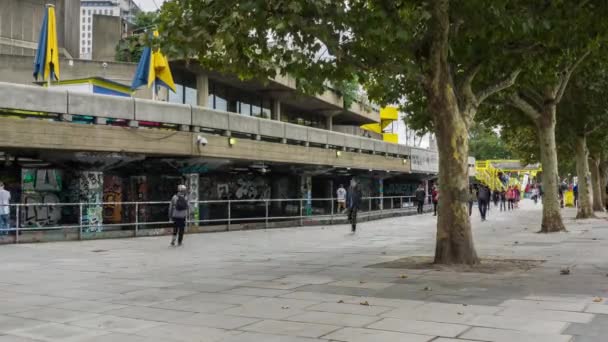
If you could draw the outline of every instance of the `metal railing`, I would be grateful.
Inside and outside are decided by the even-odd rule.
[[[19,243],[22,235],[30,232],[59,231],[77,233],[76,239],[80,240],[95,237],[100,233],[111,231],[130,231],[129,236],[140,236],[141,231],[147,229],[165,229],[173,226],[168,214],[170,201],[149,201],[145,202],[56,203],[27,203],[9,204],[9,228],[0,229],[0,241]],[[298,226],[329,220],[330,225],[346,218],[346,213],[340,209],[336,198],[300,198],[296,199],[255,199],[190,201],[187,223],[188,227],[216,225],[224,226],[226,231],[230,231],[236,224],[264,224],[259,228],[270,228],[273,222],[282,222]],[[361,218],[383,217],[383,213],[396,213],[416,210],[416,202],[413,196],[362,197],[359,210]],[[427,207],[430,203],[430,197],[424,202]],[[2,238],[7,235],[15,237],[13,239]]]

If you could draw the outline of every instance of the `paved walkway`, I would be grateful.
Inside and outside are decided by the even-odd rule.
[[[521,342],[604,341],[608,340],[608,306],[602,297],[608,295],[608,221],[604,218],[575,223],[573,210],[564,211],[569,232],[550,235],[534,234],[539,227],[540,209],[527,200],[522,209],[506,214],[493,209],[487,222],[481,222],[476,214],[474,220],[475,243],[480,256],[548,260],[537,269],[497,274],[467,273],[426,270],[405,270],[363,267],[408,256],[433,255],[435,218],[429,215],[396,218],[362,224],[357,235],[349,235],[347,226],[315,227],[207,234],[186,236],[184,248],[169,248],[167,237],[0,246],[0,341],[172,342],[177,341],[273,342],[340,341],[359,342],[378,341],[421,342],[478,341]],[[569,267],[571,275],[559,275],[563,267]]]

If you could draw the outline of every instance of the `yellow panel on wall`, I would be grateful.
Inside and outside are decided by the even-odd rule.
[[[383,136],[383,141],[391,143],[398,144],[398,134],[392,133],[384,133]]]

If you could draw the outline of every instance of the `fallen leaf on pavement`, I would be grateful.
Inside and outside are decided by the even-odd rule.
[[[371,305],[367,302],[369,301],[364,301],[360,303],[360,305],[367,306]]]

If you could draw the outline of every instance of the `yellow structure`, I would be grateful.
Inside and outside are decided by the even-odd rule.
[[[487,185],[493,190],[505,190],[509,186],[520,186],[520,180],[516,177],[511,177],[507,184],[503,183],[499,177],[499,173],[506,174],[514,173],[521,174],[527,174],[532,178],[536,177],[538,173],[542,171],[542,168],[540,164],[534,165],[522,165],[519,160],[488,160],[484,161],[477,161],[475,165],[476,173],[475,177],[480,182]]]
[[[381,109],[380,112],[380,123],[367,124],[361,126],[362,129],[377,133],[383,135],[383,141],[398,144],[398,134],[392,133],[385,133],[384,129],[394,121],[398,120],[398,111],[397,107],[388,106]]]

